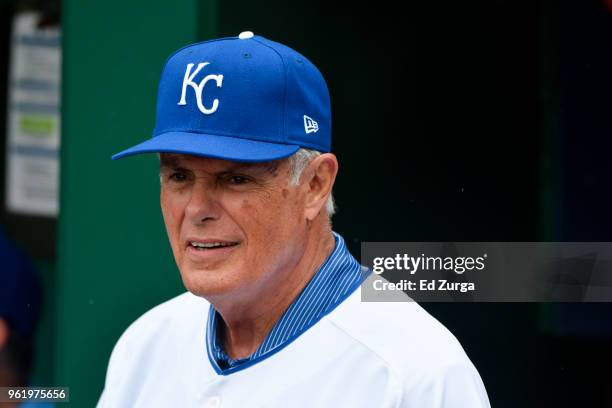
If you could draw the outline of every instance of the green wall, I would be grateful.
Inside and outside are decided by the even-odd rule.
[[[156,2],[140,0],[121,2],[114,0],[104,2],[68,0],[62,4],[63,48],[63,78],[61,174],[61,210],[58,232],[57,276],[55,296],[56,319],[51,342],[53,346],[53,385],[70,387],[71,405],[81,407],[94,406],[102,389],[107,362],[114,343],[129,324],[150,307],[183,291],[183,287],[169,249],[159,208],[157,163],[154,155],[111,162],[110,155],[149,137],[153,129],[157,82],[165,60],[172,51],[188,43],[214,36],[216,16],[214,2],[198,4],[197,0],[176,0],[172,2]]]

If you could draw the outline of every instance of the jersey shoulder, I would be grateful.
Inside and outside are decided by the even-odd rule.
[[[136,406],[135,400],[149,374],[172,370],[177,361],[189,361],[194,359],[190,354],[200,346],[196,343],[203,338],[208,312],[209,302],[190,293],[186,292],[150,309],[131,324],[120,337],[113,349],[109,361],[103,393],[98,402],[98,407],[127,406]]]
[[[112,351],[107,372],[107,379],[124,377],[126,372],[133,368],[141,369],[151,364],[154,356],[166,356],[170,350],[188,346],[185,342],[196,341],[198,334],[202,334],[205,329],[209,304],[205,299],[195,296],[188,291],[154,307],[142,315],[129,326],[120,337]]]
[[[394,302],[362,302],[359,288],[333,311],[328,317],[333,324],[352,338],[392,365],[409,362],[413,365],[417,363],[429,366],[440,364],[446,364],[450,361],[461,361],[467,359],[465,352],[453,334],[416,302],[412,301]]]
[[[454,335],[417,303],[413,301],[395,302],[361,302],[361,289],[357,290],[327,316],[327,321],[341,331],[355,343],[355,347],[360,347],[371,362],[394,377],[401,386],[403,395],[401,406],[489,407],[488,397],[483,383],[476,369]]]

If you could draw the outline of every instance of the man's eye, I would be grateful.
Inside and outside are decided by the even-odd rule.
[[[169,175],[169,180],[175,182],[182,182],[186,180],[187,178],[185,174],[180,172],[174,172]]]
[[[249,180],[247,177],[239,175],[234,175],[229,177],[229,182],[234,185],[245,184],[249,182]]]

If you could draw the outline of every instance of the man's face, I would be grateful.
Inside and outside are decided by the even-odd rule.
[[[220,296],[238,293],[245,296],[254,295],[281,277],[284,272],[291,271],[303,255],[306,230],[304,212],[304,195],[300,187],[290,185],[289,166],[287,160],[260,164],[251,164],[176,154],[161,154],[160,161],[161,192],[160,197],[162,211],[172,250],[186,288],[198,296]]]

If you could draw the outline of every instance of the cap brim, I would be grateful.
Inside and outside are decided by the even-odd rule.
[[[300,147],[296,145],[278,144],[224,136],[183,132],[166,132],[112,156],[113,160],[129,156],[147,153],[171,153],[192,155],[226,160],[246,162],[261,162],[281,159],[289,156],[296,152]]]

